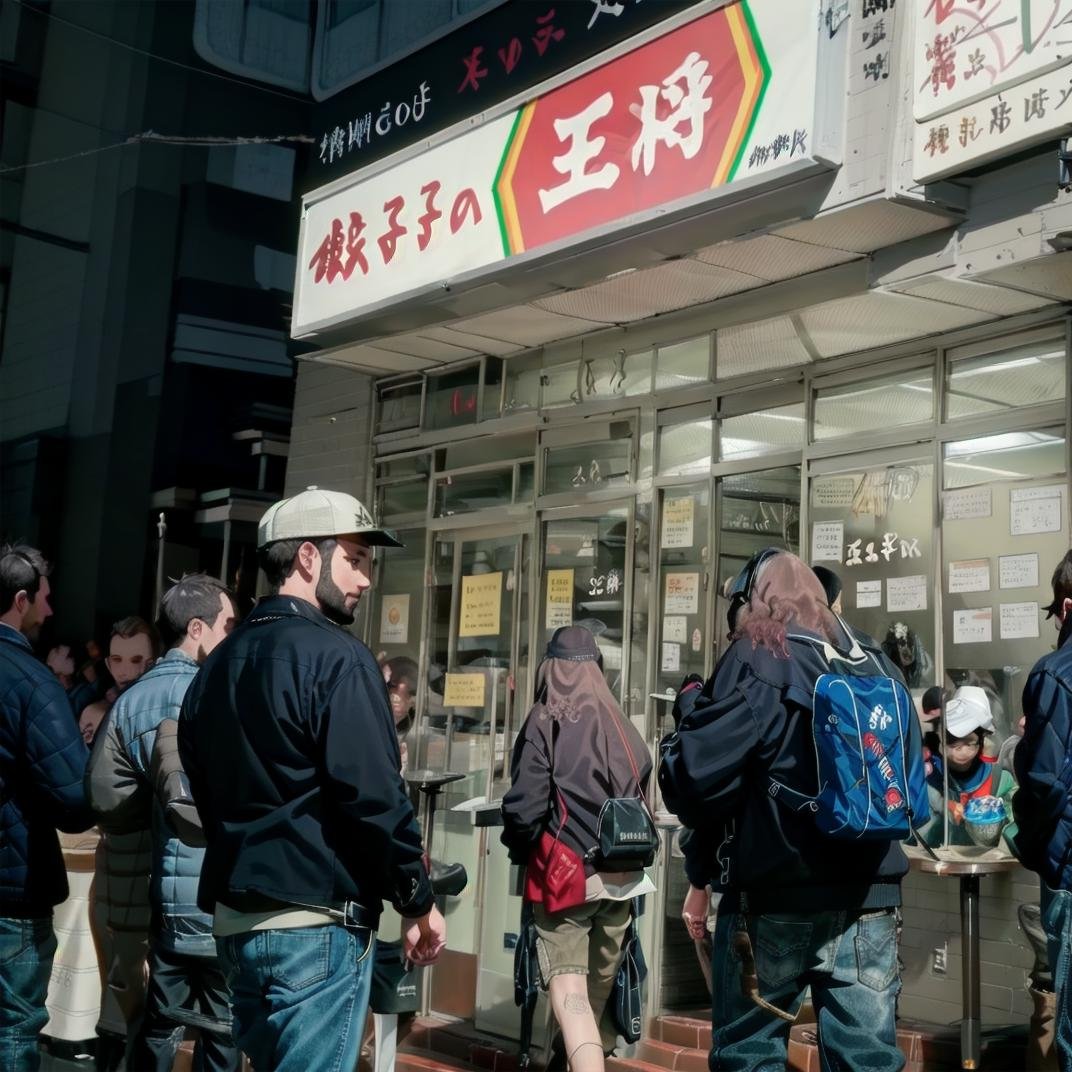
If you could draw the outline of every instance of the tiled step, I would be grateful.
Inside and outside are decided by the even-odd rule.
[[[508,1043],[487,1038],[478,1034],[471,1022],[454,1022],[428,1017],[418,1018],[398,1049],[398,1058],[413,1056],[444,1063],[445,1068],[457,1067],[484,1070],[488,1072],[516,1072],[518,1066],[517,1051]]]
[[[653,1039],[642,1039],[637,1046],[636,1058],[675,1072],[708,1072],[708,1051],[704,1049],[683,1047]]]
[[[664,1072],[664,1066],[633,1058],[612,1057],[606,1060],[605,1065],[606,1072]]]
[[[706,1052],[710,1050],[711,1042],[711,1030],[710,1019],[684,1015],[664,1015],[654,1019],[649,1025],[648,1037],[657,1041],[688,1049],[698,1049]]]

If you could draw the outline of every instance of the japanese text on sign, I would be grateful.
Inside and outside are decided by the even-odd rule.
[[[992,639],[992,620],[993,616],[991,607],[979,608],[953,611],[953,644],[989,643]]]
[[[574,570],[570,568],[547,570],[547,597],[545,623],[546,628],[553,629],[572,625],[572,610],[574,586]]]
[[[481,673],[447,673],[445,677],[444,698],[444,707],[454,707],[483,708],[485,704],[485,676]]]
[[[668,498],[664,501],[662,523],[661,545],[663,549],[688,548],[693,546],[694,513],[695,503],[691,495],[680,498]]]
[[[699,611],[699,573],[666,573],[663,615],[695,614]]]
[[[460,620],[458,633],[460,637],[498,636],[500,629],[500,619],[503,573],[497,572],[462,577]]]

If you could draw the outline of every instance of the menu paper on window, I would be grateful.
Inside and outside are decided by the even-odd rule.
[[[999,614],[999,631],[1001,639],[1013,639],[1038,638],[1040,634],[1039,627],[1039,604],[1035,602],[1024,602],[1020,603],[1000,603]]]
[[[844,535],[844,524],[840,521],[814,522],[812,532],[812,544],[811,559],[812,563],[829,561],[840,562],[842,558]]]
[[[989,559],[976,559],[950,562],[948,568],[948,589],[949,593],[985,592],[991,589],[990,563]]]
[[[462,576],[460,619],[458,633],[459,637],[497,636],[500,631],[500,616],[503,576],[502,572]]]
[[[379,644],[404,644],[408,642],[408,627],[410,594],[400,594],[388,595],[382,595]]]
[[[663,620],[663,628],[662,641],[680,644],[688,643],[687,617],[683,616],[666,616]]]
[[[676,643],[662,643],[661,672],[676,672],[680,670],[680,645]]]
[[[886,579],[886,610],[891,613],[923,610],[927,610],[927,578],[923,575],[912,575],[904,577],[891,577]]]
[[[992,516],[992,489],[988,486],[950,490],[943,493],[943,518],[947,521],[986,518]]]
[[[663,611],[665,615],[698,613],[700,573],[667,573],[665,579],[664,604]]]
[[[666,498],[663,505],[661,544],[662,549],[687,548],[693,547],[695,500],[690,496],[679,498]]]
[[[856,593],[856,605],[857,609],[880,607],[882,598],[882,580],[877,580],[857,582]]]
[[[970,609],[954,611],[953,620],[953,644],[989,643],[992,639],[992,607]]]
[[[485,704],[485,676],[481,673],[447,673],[445,677],[444,700],[444,706],[451,707],[483,708]]]
[[[816,508],[830,508],[847,506],[851,505],[855,494],[859,478],[858,476],[850,475],[814,479],[812,483],[812,506]]]
[[[1025,535],[1058,532],[1062,529],[1061,495],[1043,498],[1012,498],[1010,502],[1010,531],[1012,535]],[[1017,495],[1014,489],[1012,496]]]
[[[999,556],[999,585],[1000,589],[1034,588],[1039,586],[1039,556],[1036,552],[1016,555]]]
[[[546,629],[555,629],[572,625],[572,618],[574,583],[574,569],[569,568],[547,570],[547,596],[545,618]]]

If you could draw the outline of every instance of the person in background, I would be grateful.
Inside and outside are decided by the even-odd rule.
[[[408,755],[407,736],[414,722],[418,677],[418,666],[415,660],[407,656],[398,656],[387,658],[381,656],[379,660],[387,688],[402,760],[400,771],[404,774],[408,766]]]
[[[0,1060],[4,1072],[34,1072],[39,1066],[38,1036],[48,1019],[45,1002],[57,942],[52,923],[53,907],[66,899],[69,888],[56,829],[75,834],[90,828],[93,818],[82,788],[88,753],[70,714],[66,694],[52,672],[34,656],[32,645],[50,614],[50,567],[39,550],[26,545],[0,545],[0,830]]]
[[[930,756],[932,770],[928,777],[928,793],[931,803],[932,820],[919,832],[929,845],[942,844],[944,836],[943,812],[947,808],[950,816],[949,844],[973,844],[964,824],[965,810],[970,800],[986,797],[999,797],[1005,802],[1007,818],[1012,816],[1011,798],[1016,786],[1012,775],[997,768],[994,760],[983,755],[985,735],[995,729],[986,692],[978,686],[961,686],[945,706],[945,738],[941,752]],[[948,797],[945,790],[946,776],[948,780]],[[948,767],[947,775],[943,773],[943,765]],[[1009,838],[1014,830],[1007,828]]]
[[[918,688],[933,680],[934,663],[924,648],[918,633],[901,620],[891,624],[882,643],[883,650],[886,654],[901,671],[909,688]]]
[[[834,613],[840,616],[843,612],[842,599],[843,583],[840,577],[833,571],[821,565],[816,565],[811,567],[822,586],[827,600],[827,604]]]
[[[98,1029],[98,1068],[103,1072],[120,1063],[133,1041],[133,1028],[143,1012],[147,977],[146,964],[150,921],[149,884],[151,841],[148,828],[121,834],[102,832],[96,855],[92,898],[91,925],[102,975],[102,1003]],[[79,725],[87,742],[96,742],[100,727],[113,703],[152,666],[159,652],[158,632],[144,619],[133,614],[116,621],[112,628],[106,665],[114,683],[103,699],[90,705],[83,712]]]
[[[940,726],[940,721],[945,705],[951,694],[939,686],[933,686],[924,691],[920,701],[922,712],[921,718],[923,725],[923,753],[927,775],[932,775],[934,768],[933,758],[941,753],[941,737],[937,730]]]
[[[1024,734],[1015,751],[1014,768],[1019,788],[1013,799],[1013,809],[1019,828],[1013,842],[1019,861],[1040,875],[1041,917],[1047,938],[1054,993],[1055,1052],[1062,1072],[1072,1072],[1072,549],[1057,564],[1051,580],[1053,598],[1047,610],[1059,628],[1057,649],[1036,662],[1026,682],[1022,700],[1025,722]]]
[[[94,747],[87,778],[90,800],[102,828],[112,836],[151,831],[152,851],[150,898],[152,910],[148,989],[144,1012],[130,1058],[130,1068],[170,1072],[185,1026],[201,1030],[194,1059],[205,1072],[235,1072],[241,1059],[230,1036],[229,989],[216,955],[211,917],[196,908],[196,891],[205,852],[185,846],[165,823],[162,808],[154,805],[151,774],[152,752],[161,724],[177,721],[183,697],[206,657],[234,628],[236,610],[230,593],[218,580],[203,574],[190,574],[174,584],[163,594],[157,628],[169,650],[117,699],[101,729],[101,743]]]
[[[503,839],[513,863],[526,865],[525,900],[533,905],[541,984],[548,990],[554,1014],[562,1031],[569,1068],[575,1072],[600,1072],[618,1037],[606,1007],[622,955],[623,941],[631,919],[631,900],[655,889],[644,870],[616,873],[597,870],[591,856],[600,809],[608,798],[645,795],[652,770],[651,756],[639,732],[622,714],[603,676],[601,654],[592,634],[580,626],[557,628],[537,671],[536,698],[513,747],[510,789],[502,800]]]

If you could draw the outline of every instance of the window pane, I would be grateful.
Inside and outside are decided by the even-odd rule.
[[[430,472],[430,455],[425,453],[407,457],[388,459],[377,463],[377,479],[394,478],[410,476],[428,476]]]
[[[811,530],[807,561],[834,571],[843,583],[841,597],[844,614],[851,625],[875,638],[903,673],[915,697],[935,682],[933,523],[933,465],[920,461],[813,478],[811,482]]]
[[[422,384],[420,380],[408,383],[383,385],[379,389],[379,418],[378,433],[418,427],[422,392]]]
[[[540,378],[542,390],[540,405],[545,408],[554,407],[573,403],[573,397],[578,390],[578,361],[571,361],[567,363],[543,369]]]
[[[781,450],[801,449],[804,444],[805,419],[803,402],[756,412],[722,419],[720,434],[720,459],[728,460]]]
[[[1033,342],[997,353],[951,361],[947,378],[946,417],[952,418],[1056,401],[1065,398],[1067,359],[1064,335],[1049,340]]]
[[[660,475],[675,476],[706,474],[709,470],[711,462],[713,419],[709,417],[665,426],[659,430],[659,455],[658,471]]]
[[[383,486],[380,491],[380,513],[382,517],[387,518],[393,515],[404,514],[424,513],[427,508],[428,485],[426,480]]]
[[[819,389],[816,394],[814,434],[816,441],[865,432],[888,431],[903,425],[909,425],[931,420],[933,415],[933,379],[931,367],[895,374],[864,382]]]
[[[627,431],[618,438],[594,443],[549,448],[544,452],[545,464],[543,494],[553,494],[570,491],[591,491],[628,483],[632,480],[631,465],[632,440],[628,434],[629,422],[615,422],[611,427],[621,426]]]
[[[516,501],[520,503],[530,503],[534,500],[535,488],[535,465],[531,462],[525,462],[518,467],[518,482],[516,496]]]
[[[432,429],[450,428],[475,423],[477,419],[477,401],[480,370],[479,365],[473,365],[455,371],[428,377],[428,399],[425,417],[425,427]]]
[[[512,466],[495,470],[440,477],[436,482],[435,516],[441,517],[507,505],[511,503],[513,476]]]
[[[698,338],[659,348],[657,352],[655,385],[656,391],[670,390],[704,382],[709,379],[710,363],[710,337],[705,335]]]
[[[483,464],[493,461],[502,461],[534,457],[536,446],[535,433],[523,433],[514,436],[498,435],[493,440],[487,437],[464,439],[460,438],[446,446],[442,452],[437,468],[440,472]]]
[[[947,489],[970,486],[991,479],[1022,479],[1062,474],[1065,469],[1065,443],[1063,435],[1058,428],[1047,431],[1029,432],[1012,432],[952,443],[945,448],[944,485]]]

